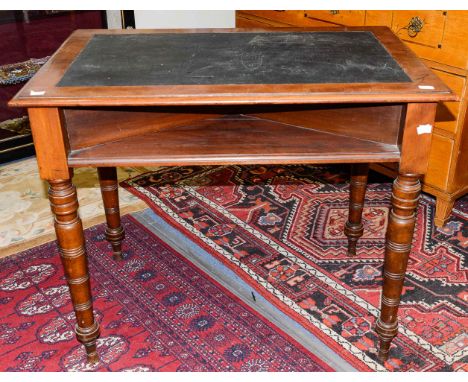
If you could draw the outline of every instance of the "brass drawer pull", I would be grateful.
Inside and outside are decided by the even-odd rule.
[[[330,10],[329,13],[333,15],[339,14],[341,12],[338,10]]]
[[[406,27],[408,35],[413,38],[417,36],[418,34],[422,29],[424,25],[424,22],[420,17],[416,16],[411,18],[409,22],[407,27]]]

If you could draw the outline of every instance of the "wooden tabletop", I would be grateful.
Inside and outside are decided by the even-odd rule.
[[[9,106],[34,107],[51,106],[55,107],[76,106],[122,106],[281,104],[388,102],[431,102],[456,100],[456,96],[386,27],[362,27],[358,28],[312,28],[169,30],[76,30],[43,67],[10,102]]]

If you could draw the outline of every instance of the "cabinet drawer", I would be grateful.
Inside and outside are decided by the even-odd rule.
[[[436,134],[433,134],[427,173],[426,173],[424,182],[429,185],[444,190],[446,189],[450,166],[453,147],[453,140]]]
[[[366,12],[365,21],[365,25],[368,26],[386,26],[390,27],[392,26],[393,16],[393,11],[373,10],[369,10],[367,11]]]
[[[283,27],[289,27],[292,25],[282,23],[277,21],[266,19],[261,18],[247,14],[237,13],[236,16],[236,28],[260,28]]]
[[[458,117],[460,105],[460,102],[444,102],[438,104],[435,125],[436,127],[455,134],[457,129]],[[437,76],[457,94],[461,98],[465,84],[466,78],[442,71],[436,69],[432,69]]]
[[[305,10],[306,18],[313,20],[316,20],[320,22],[324,22],[332,24],[344,25],[349,26],[361,26],[365,24],[365,11],[355,10],[350,11],[336,10]]]
[[[427,11],[428,13],[433,12],[438,12],[438,18],[441,23],[439,26],[430,24],[424,25],[420,34],[413,39],[409,37],[403,37],[407,30],[400,30],[399,37],[405,40],[410,48],[420,57],[433,61],[444,64],[464,69],[468,69],[468,11],[456,11],[450,10],[446,12],[445,20],[440,15],[440,11]],[[393,29],[396,33],[397,27],[405,27],[400,18],[397,25],[394,16]],[[434,46],[435,41],[440,39],[440,35],[443,28],[443,32],[442,38],[439,42],[440,45]],[[423,39],[423,34],[432,29],[436,29]],[[415,11],[414,15],[427,13],[422,11]],[[395,11],[394,15],[400,14],[404,11]],[[428,45],[427,40],[431,41]],[[424,28],[428,29],[425,32]]]
[[[263,22],[267,23],[268,20],[276,21],[285,24],[289,26],[304,26],[309,25],[305,19],[303,10],[249,10],[247,11],[237,11],[237,17],[241,16],[241,14],[243,18],[248,18],[249,15],[265,19]]]
[[[426,11],[418,10],[416,11],[394,11],[393,16],[393,23],[392,28],[395,34],[401,39],[407,42],[413,43],[430,47],[437,49],[442,43],[446,15],[446,11]]]

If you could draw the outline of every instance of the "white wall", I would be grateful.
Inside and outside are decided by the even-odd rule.
[[[209,28],[235,28],[235,10],[184,10],[164,11],[152,10],[148,11],[139,10],[134,11],[136,28]]]
[[[108,29],[122,29],[122,23],[121,14],[119,10],[108,10],[106,11],[107,23]]]

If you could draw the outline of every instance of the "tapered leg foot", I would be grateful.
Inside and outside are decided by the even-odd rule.
[[[99,361],[99,357],[95,349],[95,345],[93,351],[92,349],[88,351],[88,348],[87,351],[87,362],[92,363],[98,363]]]
[[[97,323],[88,328],[84,329],[77,326],[75,327],[75,331],[77,334],[78,339],[85,347],[88,362],[95,363],[99,362],[99,357],[97,351],[97,345],[96,341],[98,337],[96,337],[96,330],[99,336],[99,328]]]
[[[376,325],[375,329],[380,339],[379,358],[384,361],[388,358],[391,341],[397,335],[398,329],[398,322],[397,317],[401,294],[407,266],[408,259],[411,248],[416,219],[416,210],[421,189],[421,187],[418,176],[407,174],[399,174],[393,185],[392,200],[392,208],[389,215],[389,220],[386,239],[386,246],[384,264],[384,281],[381,302],[381,313]]]
[[[455,201],[454,199],[444,199],[440,197],[437,197],[436,202],[436,206],[435,213],[434,222],[437,227],[443,227],[449,219],[454,205]]]
[[[386,340],[381,339],[380,342],[378,354],[378,358],[383,362],[388,360],[389,354],[389,350],[392,339]]]
[[[376,331],[379,336],[379,341],[378,358],[383,361],[387,361],[389,354],[390,346],[393,339],[397,334],[398,330],[398,326],[397,322],[387,325],[378,318],[376,325]]]
[[[114,259],[122,259],[122,252],[121,245],[125,235],[124,230],[121,224],[120,213],[119,208],[118,187],[117,172],[115,167],[100,167],[98,170],[101,192],[103,200],[107,224],[105,234],[112,247]]]
[[[52,211],[55,216],[55,228],[60,255],[70,292],[71,298],[77,321],[75,331],[78,341],[84,344],[89,361],[98,362],[98,355],[96,351],[96,341],[100,334],[99,325],[95,319],[93,311],[91,290],[82,224],[78,214],[78,202],[75,188],[69,179],[64,180],[50,180],[49,197]]]
[[[351,168],[350,193],[350,197],[348,221],[346,222],[344,232],[348,239],[348,256],[356,256],[356,251],[357,241],[363,234],[362,213],[364,205],[365,195],[367,184],[369,164],[353,164]]]

